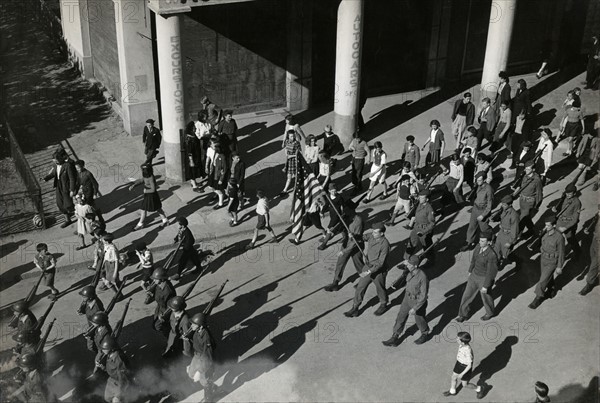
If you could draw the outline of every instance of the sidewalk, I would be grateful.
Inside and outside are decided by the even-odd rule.
[[[284,156],[280,149],[280,140],[283,134],[283,109],[268,115],[249,114],[234,116],[240,128],[239,147],[247,164],[247,193],[252,200],[239,215],[241,224],[233,228],[229,227],[229,217],[225,208],[215,211],[207,204],[213,194],[208,192],[200,194],[191,191],[189,184],[175,185],[164,182],[164,159],[161,153],[155,160],[155,168],[164,209],[172,224],[164,230],[159,229],[159,218],[151,215],[147,221],[147,227],[140,231],[132,231],[138,219],[138,209],[142,196],[140,186],[129,192],[127,188],[130,181],[141,177],[139,167],[143,160],[141,136],[130,136],[122,130],[119,119],[114,114],[90,127],[73,134],[69,141],[77,155],[86,162],[86,166],[98,180],[103,195],[97,202],[102,209],[107,223],[107,230],[115,234],[117,244],[122,250],[141,238],[153,249],[170,249],[177,230],[176,216],[186,216],[197,241],[216,239],[225,243],[230,236],[246,234],[249,239],[254,227],[254,212],[255,191],[257,187],[263,188],[272,199],[271,220],[279,235],[289,227],[289,216],[292,197],[282,200],[275,197],[283,187],[286,178],[282,171]],[[432,105],[440,97],[440,92],[428,91],[399,94],[369,99],[363,111],[366,123],[365,132],[370,144],[375,140],[382,142],[389,155],[391,172],[397,172],[399,159],[406,135],[414,134],[416,144],[422,146],[428,139],[430,119],[439,119],[447,138],[446,155],[453,149],[450,131],[450,117],[453,103],[468,87]],[[62,270],[75,267],[91,259],[93,251],[92,246],[77,252],[78,238],[73,234],[75,224],[65,229],[55,226],[43,231],[19,234],[0,238],[2,249],[1,280],[9,282],[34,274],[31,262],[37,242],[47,242],[52,252],[60,256],[59,265]],[[551,92],[533,100],[534,109],[539,109],[537,120],[552,128],[557,128],[563,99],[567,91],[578,85],[583,75],[578,75]],[[332,111],[308,110],[297,115],[305,134],[321,134],[324,126],[332,121]],[[395,200],[391,197],[384,201],[375,201],[368,205],[372,216],[392,207]],[[541,85],[551,85],[552,75],[539,80],[532,76],[523,76],[534,93]],[[587,91],[582,94],[583,105],[589,110],[598,104],[597,95]],[[350,180],[348,171],[337,171],[334,176],[337,184],[348,187]],[[34,169],[42,173],[50,166],[50,161],[40,161],[40,153],[36,153]],[[563,142],[555,151],[555,159],[560,161],[564,146]],[[348,166],[349,153],[340,156],[342,168]],[[505,177],[509,177],[511,172],[504,170]],[[522,77],[512,77],[512,83]],[[423,162],[426,150],[422,150]],[[504,160],[502,168],[508,168]]]

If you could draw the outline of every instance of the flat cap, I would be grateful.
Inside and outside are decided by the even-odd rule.
[[[156,121],[153,119],[148,119],[147,118],[146,123],[150,123],[152,124]]]

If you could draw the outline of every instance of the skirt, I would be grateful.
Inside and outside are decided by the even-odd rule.
[[[589,167],[592,163],[592,159],[590,157],[590,150],[586,150],[578,159],[577,162],[580,164],[582,164]]]
[[[144,197],[142,203],[141,209],[148,212],[154,212],[161,209],[162,207],[161,201],[157,192],[153,192],[151,193],[144,193]]]
[[[117,269],[116,274],[115,273],[115,268],[117,264],[117,262],[111,261],[104,261],[103,265],[103,269],[105,272],[105,278],[108,282],[117,283],[119,280],[119,274]]]
[[[296,157],[291,157],[286,160],[286,164],[284,169],[288,177],[295,177],[297,172],[297,162]]]
[[[581,133],[581,124],[578,120],[578,122],[567,122],[565,126],[565,135],[567,138],[570,137],[578,137]]]

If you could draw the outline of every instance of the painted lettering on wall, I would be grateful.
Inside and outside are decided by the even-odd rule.
[[[354,88],[358,86],[359,69],[360,59],[360,47],[361,25],[361,16],[357,15],[354,20],[353,25],[353,30],[352,57],[353,61],[352,66],[350,72],[350,86]]]
[[[170,41],[171,43],[171,72],[173,79],[173,81],[176,85],[173,95],[175,105],[174,106],[176,112],[175,116],[177,121],[182,121],[184,109],[183,100],[182,58],[181,51],[181,44],[179,36],[172,36]]]

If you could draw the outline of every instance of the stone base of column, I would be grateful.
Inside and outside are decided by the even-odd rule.
[[[163,147],[165,162],[166,177],[168,181],[176,183],[182,183],[184,180],[184,173],[181,156],[181,144],[177,143],[169,143],[163,141]]]
[[[131,135],[142,135],[146,120],[151,119],[158,120],[158,108],[157,101],[150,101],[135,103],[121,103],[124,129]]]
[[[334,112],[333,127],[334,133],[338,135],[346,150],[351,143],[353,134],[357,128],[357,115],[347,116],[338,114]]]
[[[299,80],[295,80],[293,75],[288,72],[286,79],[286,87],[287,109],[290,111],[296,111],[308,109],[310,105],[310,91],[312,84],[312,78],[307,78]]]

